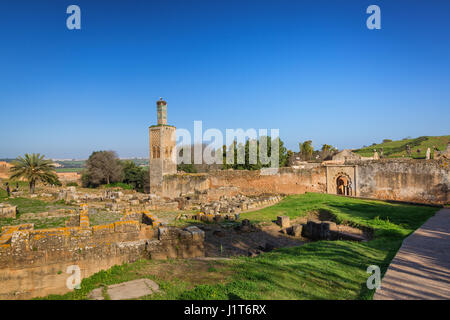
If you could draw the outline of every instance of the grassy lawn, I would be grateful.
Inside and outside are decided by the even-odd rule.
[[[374,238],[370,241],[361,243],[348,241],[323,241],[311,242],[303,246],[279,249],[254,258],[238,257],[227,260],[208,261],[207,269],[189,265],[189,260],[175,260],[164,262],[141,260],[135,263],[117,266],[84,279],[79,290],[60,296],[51,295],[46,299],[85,299],[91,290],[98,287],[144,277],[152,279],[159,283],[163,292],[155,296],[142,297],[146,299],[372,299],[374,291],[366,288],[366,281],[369,275],[366,270],[369,265],[379,265],[383,275],[405,237],[414,231],[436,212],[437,208],[390,203],[341,197],[332,195],[308,193],[309,194],[290,196],[274,206],[252,212],[242,214],[241,219],[247,218],[254,222],[265,223],[275,220],[277,215],[287,215],[294,218],[306,215],[312,211],[325,210],[333,215],[338,222],[356,226],[371,227],[374,231]],[[170,264],[184,272],[162,275],[158,264],[163,264],[163,269],[168,269],[164,264]]]

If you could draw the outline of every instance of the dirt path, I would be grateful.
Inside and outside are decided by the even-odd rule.
[[[410,236],[405,239],[400,249],[395,257],[392,261],[381,283],[381,288],[377,290],[374,296],[374,300],[421,299],[450,299],[450,208],[444,208],[439,211]]]

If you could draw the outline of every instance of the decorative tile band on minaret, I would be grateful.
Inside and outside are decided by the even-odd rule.
[[[161,97],[159,101],[157,101],[157,124],[160,125],[166,125],[167,123],[167,102],[166,102]]]

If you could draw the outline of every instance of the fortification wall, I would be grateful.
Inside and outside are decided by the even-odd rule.
[[[280,168],[276,174],[270,175],[265,175],[258,171],[237,170],[229,171],[219,171],[210,173],[210,189],[224,187],[237,187],[242,194],[251,195],[255,195],[267,193],[294,194],[299,194],[307,192],[326,192],[326,170],[319,163],[309,168],[302,169],[284,168]]]
[[[356,163],[358,192],[358,196],[380,199],[408,201],[414,202],[442,204],[449,203],[450,176],[449,171],[449,160],[442,160],[389,159],[376,161],[365,161]]]
[[[310,192],[337,193],[336,177],[344,173],[352,180],[353,195],[370,198],[441,204],[449,202],[450,179],[449,174],[449,159],[436,160],[398,159],[384,159],[380,160],[358,160],[346,161],[342,164],[310,164],[304,168],[280,168],[277,174],[265,175],[258,171],[236,170],[223,170],[200,174],[177,174],[164,177],[163,190],[163,195],[172,198],[194,193],[200,194],[206,200],[215,200],[224,195],[231,196],[241,193],[247,195],[258,195],[267,193],[276,194],[299,194]]]
[[[209,200],[218,198],[223,195],[234,195],[238,193],[249,195],[257,195],[267,193],[298,194],[306,192],[326,192],[326,168],[317,164],[312,164],[310,168],[301,169],[287,168],[280,168],[278,173],[271,175],[263,174],[258,170],[251,171],[245,170],[223,170],[200,174],[182,174],[168,175],[164,176],[162,194],[166,197],[173,198],[192,193],[208,193]]]
[[[163,259],[180,257],[185,258],[203,256],[204,252],[203,246],[204,234],[200,229],[191,227],[183,230],[170,227],[162,227],[154,216],[144,213],[140,213],[136,217],[125,215],[123,220],[111,224],[89,227],[89,222],[84,214],[80,214],[80,226],[74,227],[34,230],[32,224],[3,227],[0,239],[0,299],[24,299],[51,294],[61,294],[69,291],[66,282],[69,276],[66,271],[69,266],[75,265],[80,268],[82,279],[102,270],[118,264],[135,261],[141,258]],[[137,218],[142,221],[133,220]]]

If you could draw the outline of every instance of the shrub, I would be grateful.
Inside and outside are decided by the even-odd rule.
[[[74,182],[70,182],[66,183],[66,186],[69,187],[71,186],[78,187],[78,183]]]
[[[102,187],[109,188],[114,188],[118,187],[127,190],[132,190],[134,187],[131,185],[125,183],[119,182],[114,183],[106,184]]]

